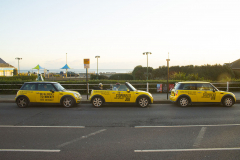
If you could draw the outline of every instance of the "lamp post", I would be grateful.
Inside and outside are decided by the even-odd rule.
[[[170,62],[169,56],[169,52],[168,54],[168,59],[166,59],[167,63],[167,99],[168,101],[169,88],[169,83],[168,85],[169,77],[169,60]]]
[[[98,58],[100,58],[100,56],[95,56],[96,59],[97,57],[97,80],[98,78]]]
[[[147,55],[147,81],[148,79],[148,54],[153,54],[150,52],[144,52],[143,55],[147,54],[145,55]]]
[[[16,57],[18,58],[14,58],[18,60],[18,74],[20,74],[20,71],[19,60],[22,60],[22,58]]]
[[[66,54],[66,65],[67,63],[67,52]],[[67,68],[66,70],[66,79],[67,77]]]

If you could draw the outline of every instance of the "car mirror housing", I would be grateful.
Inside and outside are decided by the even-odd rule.
[[[130,93],[130,90],[128,88],[127,92]]]

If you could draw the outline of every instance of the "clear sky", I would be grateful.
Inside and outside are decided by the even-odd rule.
[[[47,69],[58,69],[62,67],[66,64],[66,52],[69,66],[75,69],[83,69],[83,58],[90,58],[90,68],[93,69],[97,68],[96,54],[100,56],[99,63],[99,68],[104,69],[132,69],[138,65],[147,66],[147,57],[142,54],[144,52],[153,52],[148,58],[150,67],[157,68],[159,66],[166,65],[166,61],[169,51],[170,59],[170,66],[179,65],[188,65],[221,64],[231,62],[240,58],[240,0],[0,0],[0,57],[8,63],[17,67],[17,62],[16,57],[21,57],[20,65],[21,69],[30,69],[34,67],[38,64]]]

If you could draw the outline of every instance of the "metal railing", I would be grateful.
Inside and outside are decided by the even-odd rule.
[[[161,83],[130,83],[138,89],[140,90],[144,90],[149,91],[151,89],[156,89],[157,91],[157,84],[161,84]],[[240,87],[232,87],[229,85],[239,84],[240,86],[240,82],[220,82],[218,83],[211,83],[214,85],[219,89],[223,89],[226,88],[226,91],[230,91],[229,90],[234,88],[235,89],[239,89],[240,91]],[[0,91],[3,90],[1,91],[8,90],[19,90],[23,84],[0,84],[0,86],[4,86],[12,85],[19,86],[19,89],[1,89],[1,87],[0,87]],[[86,86],[87,84],[60,84],[63,86],[67,86],[65,85],[72,86]],[[88,85],[89,91],[93,90],[91,86],[95,86],[99,84],[89,84],[89,82]],[[87,90],[87,86],[85,89],[68,89],[68,90],[85,91]],[[136,86],[145,86],[143,85],[147,86],[144,88],[139,88]],[[113,84],[102,84],[105,86],[109,85],[109,86]],[[219,86],[218,88],[218,85],[227,85],[225,86]],[[155,87],[151,87],[149,86],[154,86],[155,84]],[[162,84],[166,84],[167,83],[163,83]],[[170,84],[172,84],[171,82]]]

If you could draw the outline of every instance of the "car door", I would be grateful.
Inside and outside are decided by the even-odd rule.
[[[119,86],[121,87],[117,87],[113,85],[113,89],[115,88],[115,90],[113,90],[110,92],[111,94],[111,98],[112,102],[123,102],[128,103],[135,102],[134,100],[135,98],[134,91],[129,91],[129,90],[125,84],[121,85]]]
[[[191,98],[191,102],[197,102],[198,98],[197,99],[197,95],[196,91],[197,92],[196,88],[197,88],[195,83],[184,83],[180,84],[180,85],[177,90],[178,90],[178,92],[179,96],[183,95],[187,95]]]
[[[219,91],[215,91],[214,87],[209,83],[201,83],[197,84],[197,92],[198,102],[220,102],[219,97]]]
[[[34,83],[26,83],[22,89],[20,90],[20,94],[23,95],[27,96],[31,103],[32,102],[36,102],[36,96],[35,96],[37,91],[36,86],[36,84]]]
[[[39,83],[37,84],[38,90],[36,93],[36,102],[41,103],[59,103],[59,92],[57,92],[54,86],[50,83]]]

